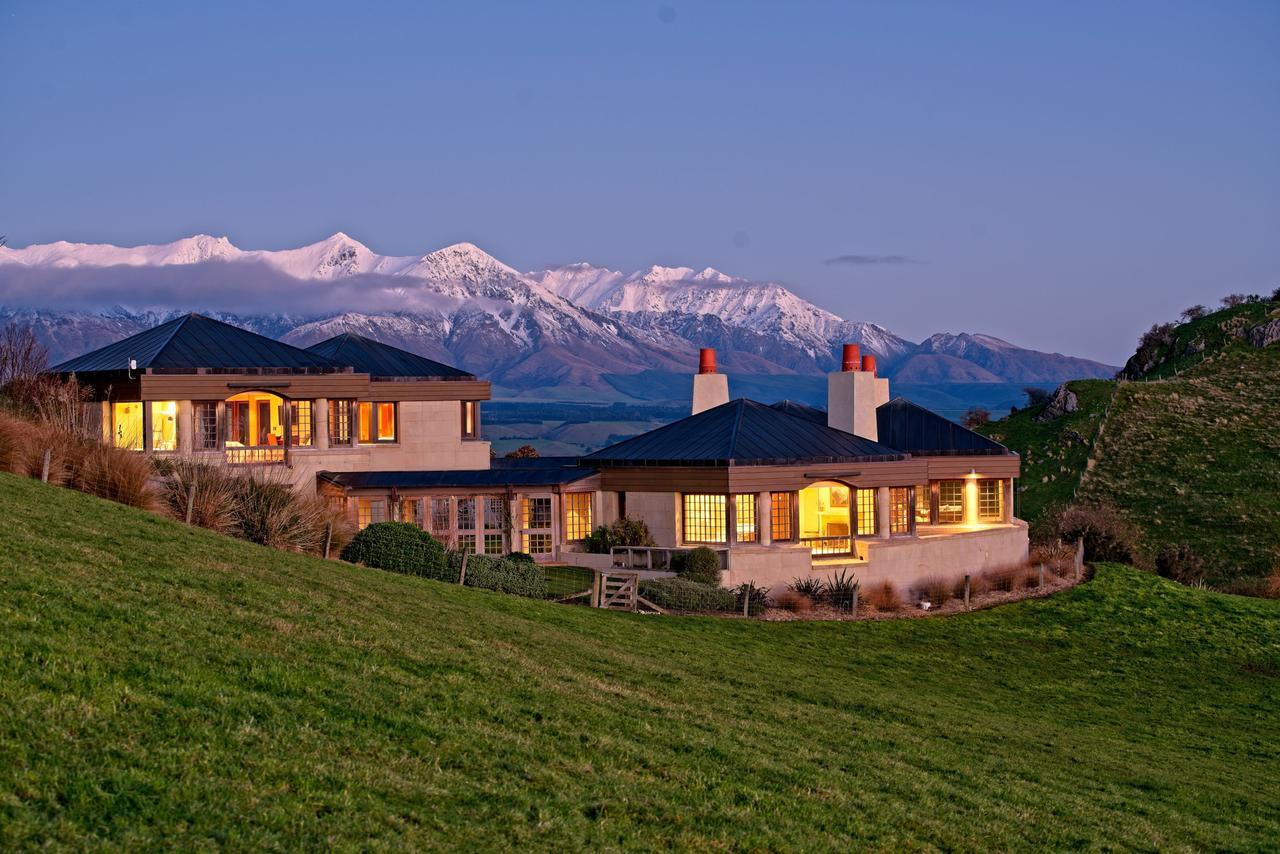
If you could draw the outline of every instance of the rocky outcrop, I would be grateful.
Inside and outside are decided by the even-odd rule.
[[[1056,389],[1052,398],[1044,410],[1034,418],[1038,422],[1046,422],[1061,417],[1066,414],[1078,411],[1078,397],[1063,384]]]
[[[1280,340],[1280,317],[1254,327],[1249,331],[1248,340],[1254,347],[1266,347]]]

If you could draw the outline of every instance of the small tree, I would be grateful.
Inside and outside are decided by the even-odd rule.
[[[990,412],[985,408],[974,406],[969,409],[964,415],[962,421],[963,426],[971,429],[989,423],[991,419]]]
[[[521,458],[539,458],[541,454],[532,446],[527,444],[505,454],[506,458],[516,459]]]
[[[1188,322],[1194,320],[1204,317],[1209,313],[1207,307],[1201,304],[1196,304],[1184,310],[1181,314],[1181,319]]]
[[[712,549],[705,547],[697,547],[689,554],[680,575],[689,580],[710,585],[719,586],[721,582],[721,573],[720,558]]]
[[[1026,386],[1023,390],[1028,402],[1028,406],[1047,405],[1052,397],[1052,393],[1046,389],[1034,386]]]
[[[1139,554],[1138,544],[1140,536],[1137,528],[1112,507],[1106,505],[1090,506],[1074,505],[1061,510],[1053,521],[1057,537],[1069,543],[1073,543],[1080,539],[1084,540],[1086,556],[1092,560],[1134,563]]]
[[[1247,295],[1239,293],[1225,295],[1221,300],[1221,304],[1226,308],[1232,308],[1243,304],[1248,301]]]
[[[1185,585],[1195,585],[1204,582],[1206,572],[1204,562],[1186,542],[1179,544],[1167,544],[1160,549],[1156,557],[1156,572],[1162,577],[1171,579]]]

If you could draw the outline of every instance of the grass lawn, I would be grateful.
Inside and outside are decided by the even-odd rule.
[[[246,847],[654,848],[658,847],[816,849],[927,847],[962,849],[1109,847],[1264,849],[1280,840],[1280,604],[1182,588],[1123,567],[1104,566],[1094,581],[1055,597],[947,619],[822,624],[634,616],[533,601],[266,550],[26,479],[0,478],[0,847]]]

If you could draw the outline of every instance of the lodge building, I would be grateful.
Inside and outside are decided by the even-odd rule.
[[[694,382],[691,416],[578,458],[494,459],[480,435],[480,402],[490,398],[490,384],[465,372],[376,341],[348,333],[302,350],[202,316],[188,315],[52,368],[90,385],[105,437],[119,445],[150,453],[188,455],[228,465],[276,466],[345,507],[359,527],[391,518],[420,525],[456,549],[488,554],[525,551],[540,561],[606,568],[619,558],[585,552],[582,543],[595,527],[626,517],[645,520],[660,551],[706,546],[720,553],[727,585],[748,581],[772,587],[806,575],[850,571],[866,584],[886,580],[904,587],[922,576],[973,573],[1026,559],[1027,526],[1012,514],[1020,458],[999,444],[903,399],[890,399],[888,381],[876,374],[875,359],[846,344],[840,371],[829,374],[827,411],[787,401],[771,405],[729,397],[727,378],[717,371],[713,351],[704,350]]]

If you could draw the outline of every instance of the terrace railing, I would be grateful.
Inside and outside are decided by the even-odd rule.
[[[809,547],[814,556],[833,556],[854,555],[852,537],[846,536],[801,537],[800,541],[801,545]]]
[[[644,547],[614,546],[611,551],[613,567],[632,570],[672,571],[673,559],[678,555],[687,554],[693,550],[689,548]],[[729,557],[728,549],[713,549],[719,558],[722,569],[727,569]]]
[[[252,465],[283,464],[286,460],[284,447],[278,446],[267,446],[263,447],[243,447],[235,448],[229,447],[225,449],[225,462],[230,465]]]

